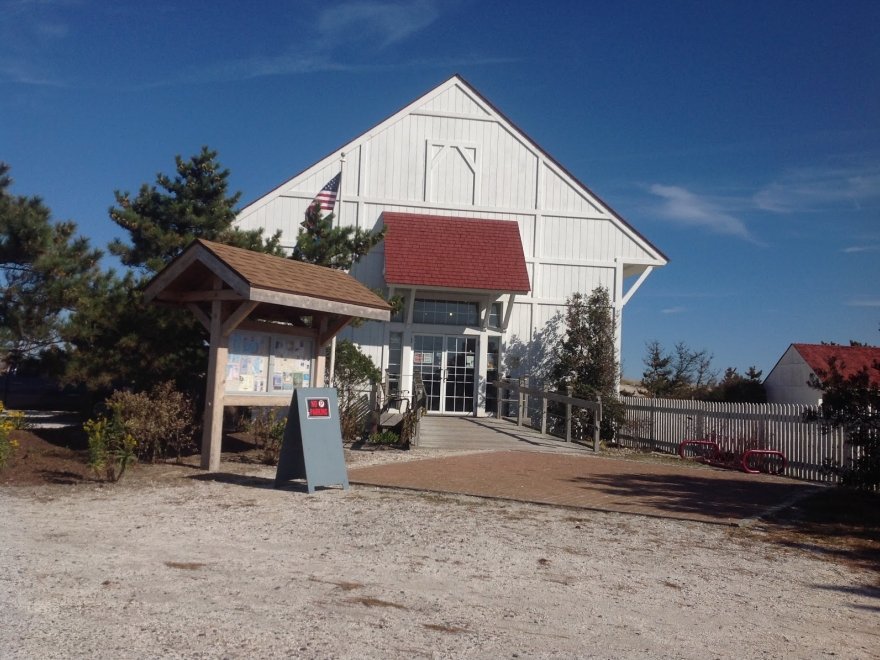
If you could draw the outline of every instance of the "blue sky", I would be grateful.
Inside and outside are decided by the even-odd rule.
[[[173,155],[191,156],[204,144],[217,150],[244,202],[252,200],[458,72],[559,161],[669,256],[670,264],[652,274],[624,311],[623,367],[628,377],[640,376],[646,342],[656,339],[670,349],[678,340],[713,353],[715,368],[759,366],[766,374],[791,342],[880,341],[880,1],[508,2],[449,0],[322,2],[99,2],[95,0],[0,0],[0,159],[12,165],[15,193],[41,195],[58,219],[71,219],[100,247],[118,233],[106,214],[116,189],[132,191],[173,168]]]

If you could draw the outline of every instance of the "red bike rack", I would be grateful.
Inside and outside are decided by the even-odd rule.
[[[685,455],[685,449],[687,446],[704,447],[709,447],[714,449],[711,456],[707,457],[700,457],[703,458],[707,458],[711,460],[718,457],[720,450],[718,445],[716,442],[709,440],[683,440],[679,446],[679,454],[682,459],[688,458]]]
[[[752,469],[749,464],[749,459],[753,456],[770,456],[781,459],[781,467],[774,470],[768,470],[769,474],[779,475],[783,473],[787,464],[786,457],[781,451],[754,449],[752,450],[747,450],[743,455],[741,463],[743,470],[748,473],[753,474],[760,473],[760,470]]]

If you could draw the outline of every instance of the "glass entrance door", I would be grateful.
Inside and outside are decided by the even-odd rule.
[[[458,414],[473,413],[475,401],[477,337],[433,335],[415,335],[413,339],[413,371],[421,376],[427,394],[427,410],[431,412]]]

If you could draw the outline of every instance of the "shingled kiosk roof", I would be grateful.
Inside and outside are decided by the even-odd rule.
[[[206,302],[217,299],[247,301],[261,304],[263,312],[276,320],[285,320],[277,308],[290,308],[388,321],[390,313],[390,305],[350,275],[341,271],[204,240],[196,239],[146,286],[145,299],[180,305]],[[212,288],[215,276],[223,282],[219,290]]]

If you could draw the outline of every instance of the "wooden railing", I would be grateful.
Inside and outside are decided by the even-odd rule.
[[[530,396],[540,400],[540,430],[542,434],[548,434],[548,402],[556,402],[565,405],[564,422],[564,441],[572,442],[572,412],[574,408],[589,410],[592,414],[592,450],[598,453],[600,446],[600,429],[602,418],[602,404],[599,398],[594,401],[573,397],[571,388],[564,394],[548,391],[533,387],[529,387],[527,378],[521,378],[517,380],[505,379],[493,383],[497,389],[497,403],[496,418],[502,418],[505,403],[515,402],[517,410],[516,416],[517,424],[522,427],[531,403]],[[516,399],[503,397],[505,391],[516,395]],[[529,417],[529,426],[534,428]]]

